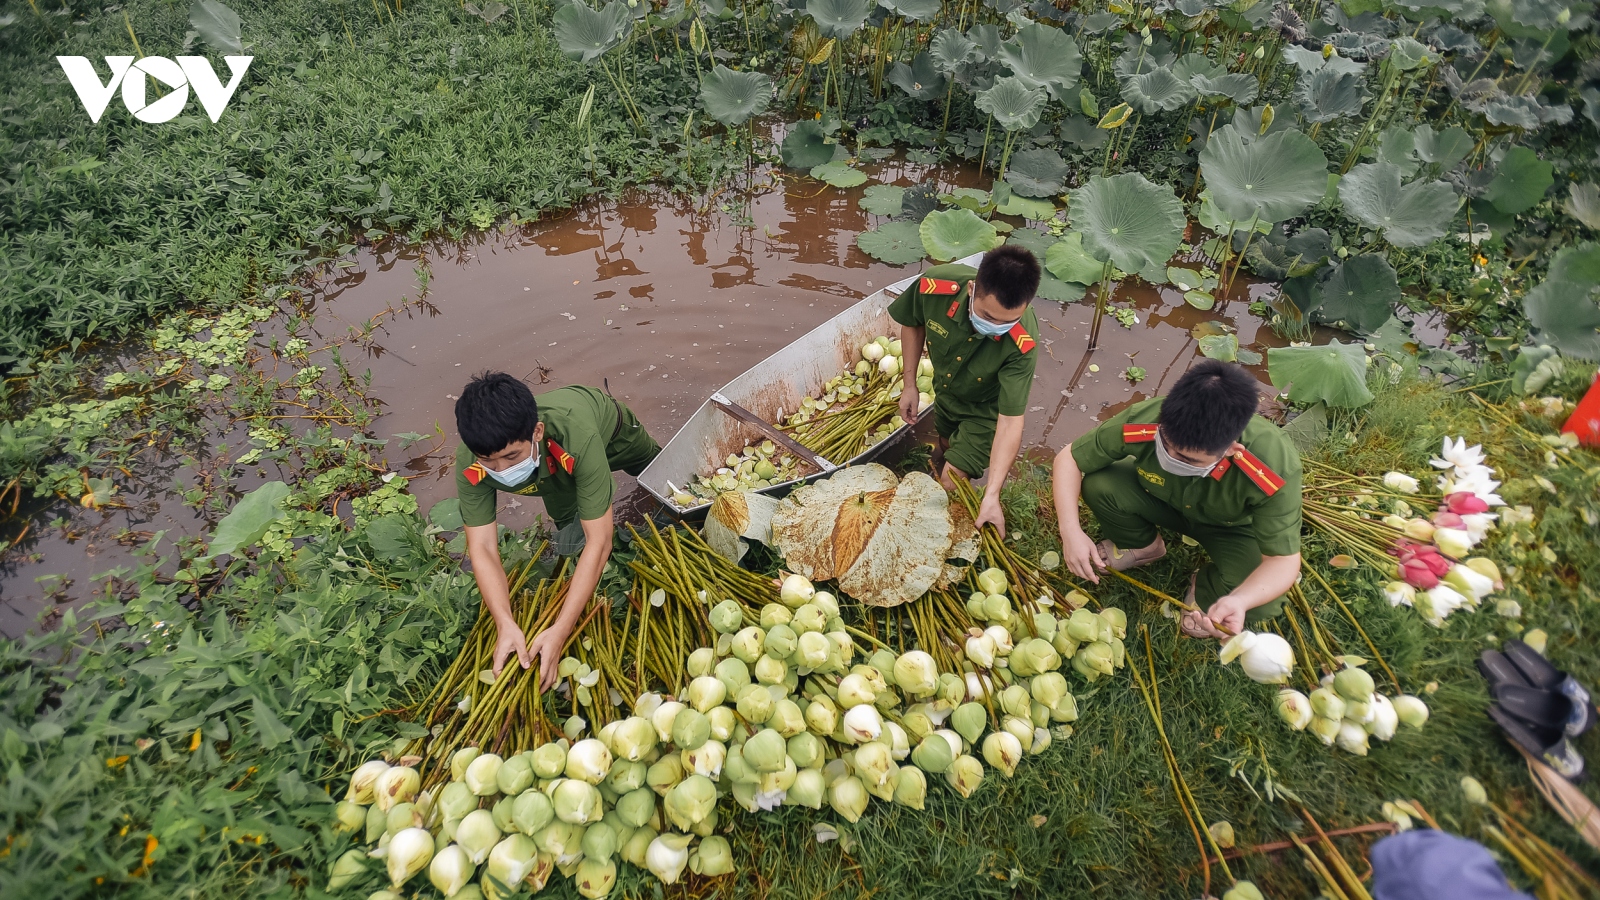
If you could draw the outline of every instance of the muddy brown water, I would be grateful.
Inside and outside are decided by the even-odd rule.
[[[373,394],[387,410],[371,431],[378,438],[418,432],[429,437],[405,451],[391,443],[388,464],[408,477],[423,509],[453,494],[454,399],[472,373],[495,368],[526,378],[536,391],[571,383],[609,385],[663,445],[712,391],[869,293],[919,270],[877,262],[854,246],[855,235],[881,221],[855,205],[865,188],[839,190],[800,177],[742,203],[639,192],[617,200],[591,201],[568,213],[511,231],[491,230],[458,243],[440,242],[396,250],[369,248],[342,263],[304,298],[314,331],[325,338],[365,334],[342,349],[354,372],[371,369]],[[1132,402],[1162,394],[1200,356],[1191,328],[1215,320],[1236,330],[1240,345],[1261,350],[1284,343],[1247,310],[1250,301],[1276,292],[1241,278],[1230,301],[1209,312],[1189,307],[1175,288],[1122,287],[1112,301],[1135,309],[1139,324],[1127,329],[1108,317],[1097,351],[1087,351],[1092,304],[1038,301],[1039,359],[1025,424],[1024,451],[1040,460]],[[79,602],[96,588],[92,575],[136,562],[117,536],[127,531],[197,534],[207,526],[171,492],[170,470],[158,481],[129,488],[139,501],[134,509],[92,513],[64,503],[36,515],[37,535],[0,560],[0,633],[19,635],[49,605]],[[971,167],[930,167],[893,160],[864,166],[873,181],[906,185],[933,180],[944,190],[978,183]],[[507,496],[499,520],[516,529],[532,525],[543,511],[540,500]],[[632,479],[618,472],[619,502],[642,505]],[[1136,386],[1122,376],[1130,365],[1148,373]],[[54,515],[66,515],[67,528],[47,527]]]

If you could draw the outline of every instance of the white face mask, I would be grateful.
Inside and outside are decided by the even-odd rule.
[[[500,471],[496,471],[485,466],[484,468],[493,479],[502,485],[509,487],[513,487],[528,479],[538,468],[540,457],[536,443],[528,458]]]
[[[1202,466],[1189,463],[1179,460],[1171,455],[1166,448],[1164,440],[1158,429],[1155,447],[1158,463],[1163,470],[1172,475],[1183,477],[1203,477],[1210,474],[1217,464],[1216,462]]]
[[[1014,327],[1016,323],[994,323],[982,317],[972,310],[969,304],[969,318],[974,329],[980,334],[990,337],[996,337],[1006,334]]]

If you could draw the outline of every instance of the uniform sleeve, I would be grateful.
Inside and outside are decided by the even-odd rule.
[[[575,458],[574,478],[576,482],[577,504],[577,515],[580,520],[600,519],[612,504],[615,492],[615,485],[604,444],[597,433],[592,433],[578,447],[568,450]]]
[[[926,322],[925,305],[922,300],[919,279],[915,281],[894,300],[887,309],[891,318],[900,325],[910,327],[922,327]]]
[[[1037,362],[1036,350],[1025,353],[1017,353],[1003,364],[999,374],[999,414],[1007,416],[1022,416],[1026,411]],[[1010,341],[1009,336],[1001,339]]]
[[[1286,438],[1282,438],[1283,452],[1274,454],[1275,458],[1268,463],[1284,480],[1284,486],[1252,511],[1252,530],[1264,556],[1287,556],[1300,552],[1302,519],[1302,474],[1297,452]]]
[[[491,479],[485,478],[477,485],[472,484],[466,479],[465,468],[473,464],[474,458],[463,448],[458,449],[456,460],[456,487],[463,523],[467,526],[478,526],[491,524],[496,521],[497,491]]]
[[[1128,456],[1131,452],[1123,438],[1123,425],[1128,422],[1132,414],[1140,406],[1136,405],[1114,416],[1072,442],[1072,456],[1080,471],[1085,474],[1100,470]]]

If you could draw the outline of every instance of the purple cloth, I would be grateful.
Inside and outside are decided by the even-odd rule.
[[[1472,840],[1430,829],[1420,829],[1388,836],[1374,844],[1370,853],[1373,876],[1373,900],[1534,900],[1530,896],[1511,887],[1502,871],[1486,849]]]

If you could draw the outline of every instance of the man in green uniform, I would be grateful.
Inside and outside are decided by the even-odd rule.
[[[1221,637],[1281,611],[1282,595],[1293,585],[1300,571],[1301,465],[1298,453],[1281,430],[1255,414],[1258,401],[1256,381],[1240,367],[1205,359],[1185,373],[1166,397],[1136,403],[1062,449],[1054,462],[1053,487],[1066,565],[1075,574],[1098,584],[1100,568],[1123,570],[1153,562],[1167,553],[1158,526],[1188,536],[1203,547],[1212,560],[1191,578],[1188,601],[1205,611],[1185,613],[1179,624],[1186,635]],[[1080,495],[1099,522],[1105,539],[1096,544],[1086,536],[1079,520]]]
[[[994,524],[1002,537],[1006,525],[999,501],[1000,491],[1020,448],[1024,416],[1036,364],[1037,319],[1030,305],[1040,281],[1040,266],[1030,251],[1017,245],[1005,245],[987,252],[977,269],[953,263],[928,269],[889,306],[889,315],[900,324],[905,379],[898,408],[905,421],[915,423],[923,412],[916,383],[919,363],[925,348],[933,367],[933,416],[939,439],[933,460],[941,482],[950,489],[952,470],[970,480],[991,472],[975,524]]]
[[[612,548],[613,525],[614,469],[637,476],[661,450],[632,412],[606,392],[587,386],[567,386],[535,397],[523,382],[503,372],[476,376],[462,392],[454,410],[462,442],[456,453],[457,489],[473,574],[499,633],[491,664],[496,675],[513,653],[525,669],[539,658],[542,688],[554,686],[560,654],[597,585]],[[554,543],[557,553],[579,555],[556,621],[529,642],[510,613],[508,583],[498,549],[497,492],[541,497],[558,530]]]

